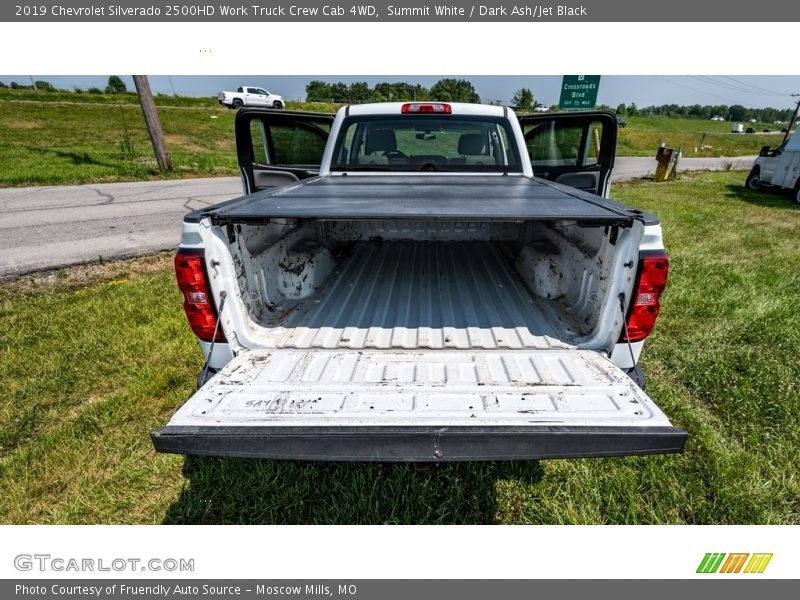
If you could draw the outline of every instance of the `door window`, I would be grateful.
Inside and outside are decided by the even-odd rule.
[[[306,165],[319,166],[325,147],[330,127],[329,123],[307,123],[299,121],[274,122],[269,123],[259,119],[255,119],[250,122],[250,127],[253,159],[256,164],[280,166],[291,165]]]
[[[603,131],[603,124],[599,121],[593,121],[586,123],[572,123],[553,120],[548,120],[526,128],[524,134],[527,147],[533,166],[560,167],[589,167],[599,164]]]

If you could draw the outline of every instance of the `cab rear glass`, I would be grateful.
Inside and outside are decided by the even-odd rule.
[[[331,171],[432,171],[521,172],[521,163],[508,120],[502,118],[429,114],[386,115],[349,117],[343,122],[335,147]]]

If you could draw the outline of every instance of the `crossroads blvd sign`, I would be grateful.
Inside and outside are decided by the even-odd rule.
[[[562,86],[559,104],[559,108],[564,109],[591,109],[595,107],[599,88],[600,79],[600,75],[565,75],[562,82]]]

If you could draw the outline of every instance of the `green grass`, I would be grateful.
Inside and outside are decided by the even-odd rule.
[[[0,90],[0,186],[51,185],[156,179],[164,177],[158,169],[137,97],[131,94],[111,95],[94,94],[42,93],[38,102],[33,92]],[[212,177],[238,174],[233,128],[235,112],[222,107],[210,98],[188,98],[156,97],[161,122],[175,170],[168,177]],[[336,110],[336,106],[319,103],[306,104],[288,102],[287,108],[325,112]]]
[[[97,94],[0,89],[0,186],[51,185],[156,179],[165,177],[158,171],[136,94]],[[218,106],[214,98],[157,96],[155,100],[175,169],[168,177],[206,177],[238,174],[233,131],[234,112]],[[628,128],[620,129],[617,156],[654,156],[661,143],[682,148],[685,156],[737,156],[757,154],[762,145],[778,145],[782,134],[758,135],[736,135],[728,133],[730,124],[703,120],[642,117],[630,117]],[[338,106],[333,104],[287,102],[287,109],[326,112],[335,112]],[[705,132],[705,149],[699,145]]]
[[[669,183],[636,182],[614,186],[614,197],[659,214],[673,264],[661,316],[642,359],[649,378],[649,391],[675,424],[690,432],[684,455],[480,464],[441,464],[425,472],[408,465],[371,465],[186,458],[154,453],[147,433],[165,422],[190,393],[202,359],[185,322],[168,255],[82,267],[0,284],[0,371],[3,375],[3,400],[0,406],[0,523],[800,523],[800,360],[800,255],[797,251],[800,212],[785,195],[743,190],[744,172],[688,175]]]
[[[757,155],[761,147],[767,145],[775,148],[783,138],[779,125],[757,123],[757,124],[744,123],[745,127],[752,126],[759,134],[730,134],[731,123],[697,119],[686,119],[655,117],[627,117],[628,127],[619,130],[617,156],[654,156],[658,147],[663,143],[671,147],[682,147],[684,156],[691,157],[728,157]],[[763,133],[763,129],[770,129],[773,133],[767,134]]]

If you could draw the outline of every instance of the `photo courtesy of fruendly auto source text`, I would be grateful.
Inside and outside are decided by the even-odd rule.
[[[760,4],[589,0],[571,4],[404,0],[396,2],[46,0],[0,6],[0,440],[0,595],[21,600],[297,598],[372,599],[607,594],[624,598],[704,595],[792,597],[800,553],[800,79],[795,50],[800,7],[770,0]]]

